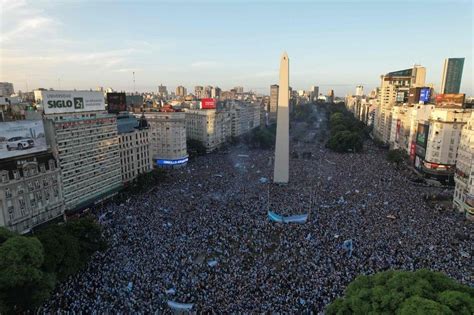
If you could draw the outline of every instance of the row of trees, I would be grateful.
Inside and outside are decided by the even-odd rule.
[[[276,124],[273,124],[266,128],[255,128],[250,132],[242,136],[242,141],[252,148],[269,149],[273,147],[275,143],[276,131]]]
[[[327,147],[337,152],[358,152],[362,151],[364,138],[368,136],[368,131],[364,123],[358,120],[342,105],[338,105],[330,106],[328,112],[330,115],[329,119],[330,127],[330,137],[327,143]]]
[[[454,314],[465,315],[474,314],[474,289],[460,284],[442,273],[422,269],[415,272],[391,270],[368,276],[360,275],[346,288],[344,297],[334,300],[326,309],[326,315],[345,314],[399,314],[403,315],[420,314]]]
[[[85,266],[94,252],[106,249],[106,243],[103,238],[101,228],[91,217],[82,218],[59,225],[51,225],[41,230],[33,236],[23,236],[0,227],[0,314],[23,313],[29,311],[33,311],[47,299],[57,283],[76,273]]]

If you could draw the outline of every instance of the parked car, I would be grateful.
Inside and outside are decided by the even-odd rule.
[[[6,148],[9,151],[17,149],[18,150],[28,149],[34,147],[34,140],[30,138],[22,137],[12,137],[7,140]]]

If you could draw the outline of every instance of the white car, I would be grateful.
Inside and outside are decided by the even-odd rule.
[[[34,140],[30,138],[20,137],[12,137],[7,140],[7,142],[6,147],[8,151],[15,150],[15,149],[20,150],[28,149],[34,147]]]

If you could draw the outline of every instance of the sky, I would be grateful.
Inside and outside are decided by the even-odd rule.
[[[391,71],[405,69],[419,63],[427,68],[427,82],[439,88],[444,58],[450,57],[465,57],[461,92],[473,96],[473,5],[471,0],[427,1],[276,1],[143,1],[108,1],[100,0],[88,1],[0,0],[0,81],[13,82],[16,90],[32,90],[39,87],[59,89],[94,89],[100,86],[126,91],[157,91],[157,85],[164,84],[171,92],[180,84],[192,92],[195,85],[210,85],[228,89],[237,86],[269,95],[269,86],[278,82],[279,59],[286,50],[290,59],[290,87],[307,90],[313,85],[320,86],[320,93],[332,88],[339,97],[355,91],[355,85],[362,84],[367,92],[380,84],[380,75]]]

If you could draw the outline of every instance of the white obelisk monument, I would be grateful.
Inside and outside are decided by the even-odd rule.
[[[279,87],[277,117],[276,141],[275,150],[274,177],[274,183],[284,184],[288,183],[289,177],[289,59],[287,54],[285,51],[281,57],[280,68]]]

